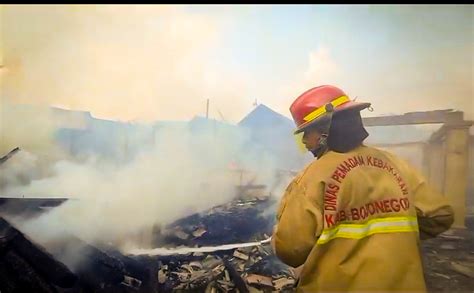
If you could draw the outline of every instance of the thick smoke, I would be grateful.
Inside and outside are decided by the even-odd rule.
[[[198,129],[191,129],[188,124],[178,126],[162,127],[155,132],[154,143],[139,150],[133,159],[129,161],[104,160],[97,156],[90,156],[84,161],[72,160],[65,157],[51,164],[48,176],[31,178],[26,182],[7,179],[12,175],[35,166],[35,157],[27,153],[13,158],[3,166],[2,179],[10,183],[2,191],[2,195],[33,197],[66,197],[71,199],[59,207],[55,208],[33,220],[21,223],[22,229],[33,238],[44,243],[66,234],[71,234],[93,243],[112,243],[118,246],[148,246],[144,234],[151,233],[154,227],[165,224],[184,216],[230,201],[236,194],[236,185],[248,182],[273,186],[276,167],[274,158],[268,154],[248,147],[248,137],[245,132],[229,125],[218,129],[210,123]],[[235,169],[235,165],[248,171],[241,182],[240,172]],[[22,156],[31,156],[28,160]]]

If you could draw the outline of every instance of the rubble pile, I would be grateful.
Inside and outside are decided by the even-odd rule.
[[[282,263],[273,255],[270,244],[219,250],[207,253],[195,252],[177,255],[145,256],[133,257],[142,260],[146,258],[152,259],[159,264],[160,269],[157,274],[159,292],[170,292],[178,290],[205,292],[250,292],[284,291],[293,292],[296,281],[291,268]],[[267,212],[274,209],[275,199],[268,197],[259,197],[250,199],[239,199],[229,203],[215,207],[203,213],[195,214],[177,221],[167,226],[164,230],[160,244],[164,247],[178,247],[184,246],[197,248],[202,246],[256,242],[269,238],[275,221],[275,214]]]
[[[225,243],[239,243],[268,238],[266,235],[271,235],[272,229],[275,222],[275,214],[266,211],[271,211],[276,202],[273,198],[268,197],[264,198],[257,198],[245,200],[239,199],[223,205],[217,206],[203,213],[197,213],[179,220],[167,226],[162,232],[162,240],[158,245],[170,245],[174,246],[179,245],[192,246],[219,245]]]
[[[156,237],[156,246],[165,251],[181,250],[175,254],[126,254],[109,245],[89,244],[70,234],[49,244],[47,251],[29,239],[4,219],[0,217],[0,292],[69,292],[73,293],[94,292],[136,292],[140,293],[175,292],[294,292],[297,280],[295,271],[278,260],[267,241],[274,223],[274,202],[271,198],[239,200],[179,220],[158,231]],[[473,289],[474,271],[474,245],[473,226],[470,222],[469,229],[449,230],[438,237],[421,241],[427,286],[430,292],[469,292]],[[247,245],[229,248],[226,244],[243,243]],[[204,252],[197,252],[202,248],[220,248]]]
[[[71,288],[76,282],[77,278],[65,265],[55,259],[45,250],[31,242],[19,231],[12,226],[4,219],[0,217],[0,292],[56,292],[56,288]]]
[[[468,224],[468,229],[453,229],[439,235],[438,237],[422,241],[422,248],[426,283],[430,292],[472,292],[474,285],[474,226]]]
[[[28,239],[6,221],[2,219],[5,227],[0,247],[0,262],[4,263],[10,260],[5,253],[6,247],[21,249],[22,245],[5,239],[11,239],[11,231],[20,236],[33,248],[43,252],[44,257],[39,259],[36,266],[19,268],[13,272],[0,271],[0,278],[8,278],[12,275],[19,276],[16,283],[0,282],[0,292],[18,292],[16,288],[22,288],[37,292],[172,292],[180,290],[198,292],[225,292],[292,291],[295,283],[295,277],[291,270],[274,256],[269,245],[245,247],[215,251],[207,253],[193,253],[174,255],[139,255],[125,255],[112,247],[99,245],[93,246],[72,235],[66,235],[47,245],[48,251]],[[213,208],[208,211],[181,219],[167,226],[164,232],[157,236],[162,245],[175,248],[184,245],[194,248],[206,245],[217,245],[250,242],[267,239],[274,224],[274,214],[267,212],[275,202],[268,198],[238,200]],[[59,283],[64,287],[59,287],[56,279],[65,274],[69,277],[67,284]],[[57,270],[51,270],[52,263],[63,269],[63,273]],[[24,260],[29,264],[31,260]]]
[[[227,292],[231,291],[246,292],[260,292],[274,291],[293,292],[296,281],[295,275],[291,269],[277,260],[271,251],[269,245],[246,248],[241,248],[225,252],[204,254],[198,253],[187,255],[159,257],[155,258],[161,264],[157,275],[160,292],[173,292],[177,290],[188,290],[202,292]]]
[[[54,244],[49,244],[48,249],[56,259],[68,265],[78,278],[76,287],[80,288],[86,292],[155,292],[149,290],[153,285],[153,280],[149,277],[152,271],[157,269],[156,265],[144,262],[138,262],[123,255],[115,250],[96,247],[89,244],[76,237],[70,235],[59,240]]]
[[[73,293],[94,292],[102,293],[111,292],[127,293],[132,292],[156,292],[156,283],[154,278],[150,278],[151,272],[159,269],[151,263],[139,262],[113,251],[105,252],[74,237],[59,240],[54,246],[49,247],[48,251],[30,240],[3,218],[0,218],[0,292],[10,293],[17,292],[69,292]],[[77,261],[74,265],[69,258],[75,257]]]

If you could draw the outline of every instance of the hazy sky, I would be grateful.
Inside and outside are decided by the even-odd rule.
[[[473,6],[437,5],[287,5],[145,6],[84,5],[64,6],[15,6],[5,5],[2,14],[4,67],[1,74],[3,81],[2,99],[24,103],[40,103],[90,111],[97,117],[122,120],[149,121],[166,119],[179,120],[205,114],[206,98],[211,100],[210,117],[236,122],[252,109],[255,99],[287,116],[289,105],[302,92],[311,87],[323,84],[334,84],[345,90],[351,97],[372,102],[375,111],[371,115],[451,108],[465,111],[468,118],[474,119],[473,90],[474,25]]]

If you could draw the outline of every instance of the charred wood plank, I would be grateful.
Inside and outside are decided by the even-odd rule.
[[[125,268],[126,274],[142,281],[142,283],[138,292],[141,293],[158,293],[158,280],[157,275],[160,268],[160,262],[152,260],[151,258],[142,258],[136,259],[126,256],[125,256],[116,250],[107,250],[108,254],[120,260],[124,264]]]
[[[42,247],[32,242],[28,239],[18,230],[11,225],[4,219],[0,217],[0,237],[3,241],[0,246],[3,250],[7,250],[4,255],[9,255],[8,251],[12,251],[27,262],[39,275],[43,276],[45,280],[62,288],[69,288],[73,287],[77,279],[77,277],[62,263],[58,261]]]
[[[67,198],[26,198],[4,197],[0,197],[0,212],[5,214],[9,214],[11,215],[28,213],[35,214],[41,213],[45,211],[45,209],[56,207],[62,204],[69,199]]]
[[[3,254],[2,252],[2,256],[0,258],[0,291],[3,292],[14,292],[14,291],[16,287],[15,281],[13,277],[9,275],[9,271],[7,269],[8,264],[7,263],[4,258]]]
[[[16,147],[16,148],[12,150],[6,155],[0,158],[0,165],[4,163],[9,159],[16,153],[21,149],[18,147]]]
[[[121,284],[127,274],[123,262],[115,257],[109,255],[100,249],[91,245],[84,241],[72,235],[68,235],[61,239],[57,239],[55,243],[50,243],[49,246],[53,255],[70,267],[73,272],[77,275],[80,286],[86,289],[87,292],[126,292],[130,290]]]
[[[2,254],[0,262],[0,271],[2,281],[0,285],[1,292],[27,292],[50,293],[56,293],[57,291],[44,277],[37,273],[37,272],[26,260],[10,249]]]
[[[234,283],[239,292],[244,293],[248,293],[249,291],[248,287],[243,279],[230,262],[225,258],[223,260],[226,268],[229,273],[231,279]]]

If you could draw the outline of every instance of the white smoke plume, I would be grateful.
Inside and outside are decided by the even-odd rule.
[[[21,223],[22,230],[34,239],[43,242],[48,242],[62,235],[71,234],[91,243],[112,243],[117,246],[134,245],[151,245],[143,242],[143,231],[151,232],[155,226],[169,223],[181,217],[195,213],[229,201],[236,195],[236,185],[241,183],[240,173],[229,166],[234,162],[239,162],[239,167],[251,171],[245,174],[244,181],[250,182],[256,175],[254,183],[272,186],[276,167],[274,157],[243,148],[248,138],[245,133],[234,129],[216,131],[212,126],[198,130],[192,130],[186,126],[162,128],[156,135],[154,146],[139,151],[134,159],[127,163],[101,160],[97,157],[89,157],[84,163],[65,159],[54,162],[48,176],[37,178],[27,183],[11,181],[9,185],[1,191],[3,195],[33,197],[66,197],[70,200],[33,220]],[[24,161],[13,157],[5,166],[13,166]],[[19,168],[5,169],[1,177]]]

